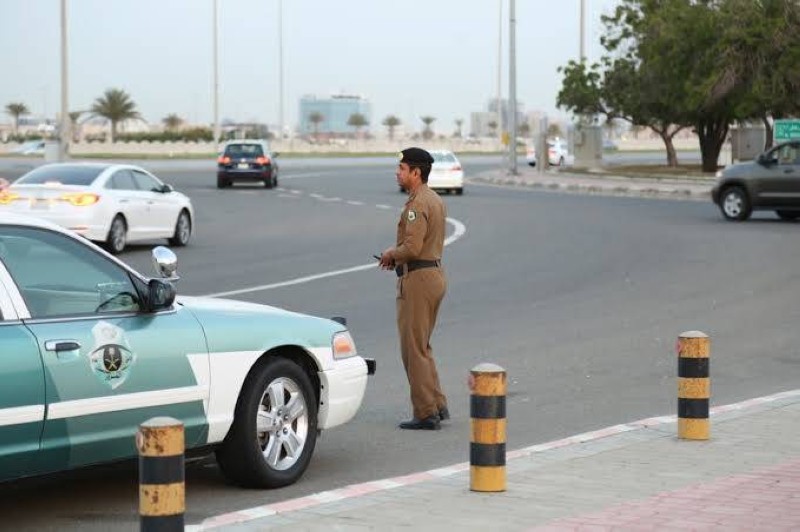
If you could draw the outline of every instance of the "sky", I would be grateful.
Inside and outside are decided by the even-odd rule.
[[[459,117],[468,125],[470,112],[485,111],[488,101],[497,97],[498,49],[502,8],[502,95],[508,98],[509,0],[218,0],[219,82],[220,119],[280,123],[279,14],[282,10],[283,47],[284,124],[296,126],[300,96],[311,94],[325,96],[336,93],[359,94],[371,100],[373,131],[386,115],[395,114],[411,129],[422,127],[421,116],[435,116],[434,130],[450,132]],[[86,110],[107,88],[121,88],[131,95],[144,119],[155,124],[172,112],[192,123],[213,123],[213,0],[67,0],[69,111]],[[33,115],[54,117],[60,110],[60,0],[0,0],[0,109],[12,102],[24,102]],[[516,0],[517,99],[527,111],[543,111],[554,117],[568,116],[554,105],[561,81],[557,68],[578,57],[580,38],[580,0]],[[586,0],[586,56],[591,62],[602,56],[600,15],[610,13],[619,0]],[[10,116],[1,114],[0,123],[10,123]]]

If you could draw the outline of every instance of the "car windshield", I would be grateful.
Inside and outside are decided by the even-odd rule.
[[[457,161],[454,154],[450,153],[436,152],[432,152],[431,154],[434,160],[434,164],[439,163],[456,163]]]
[[[94,181],[105,168],[103,167],[71,165],[56,165],[52,166],[43,166],[33,170],[16,181],[15,184],[35,184],[56,183],[64,185],[71,185],[88,186]]]
[[[252,158],[259,157],[264,155],[261,145],[257,144],[234,144],[226,147],[225,151],[225,155],[235,158]]]

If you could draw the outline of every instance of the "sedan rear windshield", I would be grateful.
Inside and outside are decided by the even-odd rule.
[[[456,163],[457,161],[455,157],[452,153],[446,153],[434,152],[431,154],[434,160],[434,163]]]
[[[59,183],[65,185],[71,185],[88,186],[95,180],[104,169],[103,167],[90,167],[74,165],[59,165],[57,166],[44,166],[33,170],[16,181],[15,184],[32,184]]]
[[[255,144],[236,144],[227,146],[225,150],[225,155],[234,158],[256,158],[264,155],[261,145]]]

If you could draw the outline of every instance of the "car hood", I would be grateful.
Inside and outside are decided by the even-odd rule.
[[[752,175],[762,168],[756,161],[748,161],[746,162],[741,162],[728,167],[722,171],[721,178],[725,179],[726,178],[746,176]]]
[[[178,304],[192,313],[205,331],[209,352],[267,351],[275,347],[287,345],[299,346],[309,351],[321,348],[330,349],[334,333],[347,329],[342,324],[329,319],[311,316],[266,305],[218,298],[179,296],[176,300]]]

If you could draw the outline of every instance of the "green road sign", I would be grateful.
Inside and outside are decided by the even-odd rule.
[[[796,139],[800,139],[800,120],[796,119],[785,119],[781,120],[776,120],[774,124],[774,141],[779,142]]]

